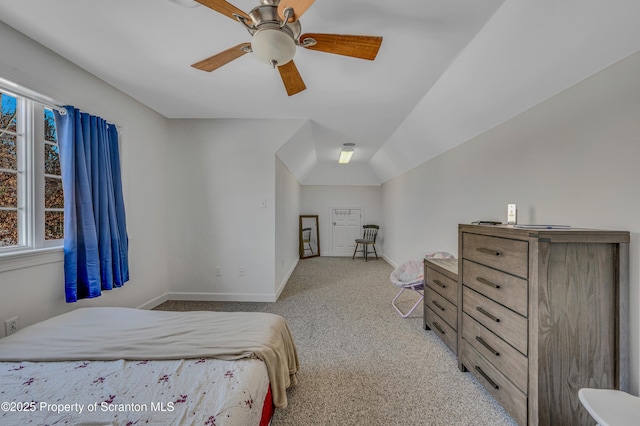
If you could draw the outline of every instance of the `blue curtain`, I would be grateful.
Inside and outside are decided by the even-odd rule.
[[[128,257],[128,240],[122,191],[117,128],[103,119],[80,111],[70,106],[65,106],[66,114],[62,115],[55,110],[56,127],[58,138],[64,195],[64,269],[66,302],[74,302],[80,299],[98,297],[102,291],[120,287],[129,280]]]

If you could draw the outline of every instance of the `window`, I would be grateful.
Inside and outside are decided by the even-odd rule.
[[[64,212],[64,202],[60,162],[59,149],[53,111],[46,108],[44,110],[44,135],[43,139],[44,149],[44,177],[45,181],[44,214],[44,241],[59,240],[63,238]]]
[[[2,92],[0,96],[1,101],[0,124],[0,253],[62,245],[64,216],[63,193],[58,144],[53,111],[34,101],[11,93]]]

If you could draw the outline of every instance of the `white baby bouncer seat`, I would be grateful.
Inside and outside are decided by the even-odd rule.
[[[393,308],[399,313],[401,317],[406,318],[420,305],[424,298],[424,259],[432,258],[435,259],[451,259],[455,257],[448,252],[428,252],[427,254],[404,262],[393,271],[390,276],[390,282],[401,289],[392,301]],[[396,302],[405,290],[411,290],[415,292],[419,295],[419,299],[408,312],[403,313],[396,304]]]

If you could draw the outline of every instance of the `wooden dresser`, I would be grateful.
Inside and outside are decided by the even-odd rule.
[[[458,305],[459,291],[458,286],[458,259],[424,259],[424,275],[425,279],[424,296],[424,328],[428,330],[433,329],[436,335],[457,355]]]
[[[578,390],[583,387],[628,389],[628,379],[628,232],[575,229],[525,229],[502,225],[459,225],[459,265],[458,358],[460,370],[471,372],[520,425],[580,425],[593,423],[591,418],[579,402]]]

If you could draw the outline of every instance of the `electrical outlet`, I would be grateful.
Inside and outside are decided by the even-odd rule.
[[[5,335],[7,336],[13,334],[17,332],[19,328],[19,317],[15,317],[5,321]]]
[[[244,276],[245,274],[245,269],[242,267],[240,267],[239,270],[239,276]]]
[[[216,266],[215,269],[215,274],[216,276],[220,276],[222,275],[221,272],[221,268],[218,266]]]

